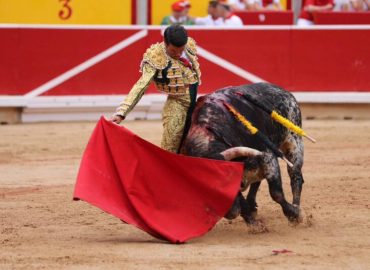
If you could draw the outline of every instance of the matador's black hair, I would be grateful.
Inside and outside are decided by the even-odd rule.
[[[213,8],[216,8],[218,5],[218,1],[216,0],[210,0],[209,2],[209,6]]]
[[[167,45],[172,44],[173,46],[180,47],[185,46],[188,40],[187,30],[181,25],[179,24],[173,24],[166,28],[164,34],[164,40]]]

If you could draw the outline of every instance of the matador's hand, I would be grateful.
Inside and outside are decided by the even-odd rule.
[[[115,123],[118,124],[119,124],[126,118],[123,116],[117,115],[113,115],[110,120]]]

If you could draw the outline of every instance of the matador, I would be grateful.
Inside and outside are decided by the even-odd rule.
[[[198,85],[200,84],[200,72],[198,60],[196,53],[196,44],[194,40],[188,36],[184,27],[176,24],[167,27],[164,33],[164,42],[153,44],[144,54],[140,70],[142,74],[140,78],[132,88],[124,100],[117,109],[111,120],[116,123],[120,123],[135,106],[141,98],[152,81],[160,92],[167,94],[167,99],[164,106],[162,114],[163,126],[163,132],[161,142],[161,148],[171,152],[179,153],[181,143],[189,128],[193,109],[195,105]]]

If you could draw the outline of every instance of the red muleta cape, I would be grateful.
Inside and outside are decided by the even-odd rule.
[[[106,120],[102,117],[95,127],[85,151],[81,162],[74,193],[74,199],[81,199],[145,231],[155,237],[167,240],[173,243],[181,243],[208,232],[230,208],[239,189],[243,171],[243,163],[230,162],[184,156],[166,151],[142,139],[125,128]]]

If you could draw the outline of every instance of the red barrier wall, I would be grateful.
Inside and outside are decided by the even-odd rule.
[[[318,28],[300,29],[295,27],[273,28],[246,28],[238,30],[225,29],[221,30],[209,29],[205,30],[189,29],[189,35],[195,38],[202,51],[199,55],[202,72],[202,85],[199,92],[204,93],[230,85],[238,85],[256,81],[253,75],[269,82],[277,84],[291,91],[370,91],[370,55],[368,51],[370,44],[370,27],[354,28]],[[142,30],[142,28],[126,29],[56,29],[0,28],[1,41],[0,46],[0,95],[23,95],[40,87],[100,53],[123,41]],[[42,91],[40,95],[77,95],[124,94],[128,92],[133,84],[139,77],[139,65],[143,54],[149,45],[162,39],[159,29],[149,27],[147,35],[128,46],[66,80],[62,79],[54,86]],[[152,86],[148,92],[157,92]],[[209,56],[204,51],[213,55]],[[242,75],[247,73],[252,75]]]
[[[243,22],[244,25],[293,25],[294,21],[293,20],[294,15],[292,11],[288,10],[289,11],[275,11],[266,10],[262,11],[239,11],[234,13],[241,18]]]
[[[321,12],[315,12],[314,15],[314,23],[317,25],[324,25],[351,24],[370,24],[370,12],[346,12],[340,11],[336,12],[332,11],[323,11]]]

